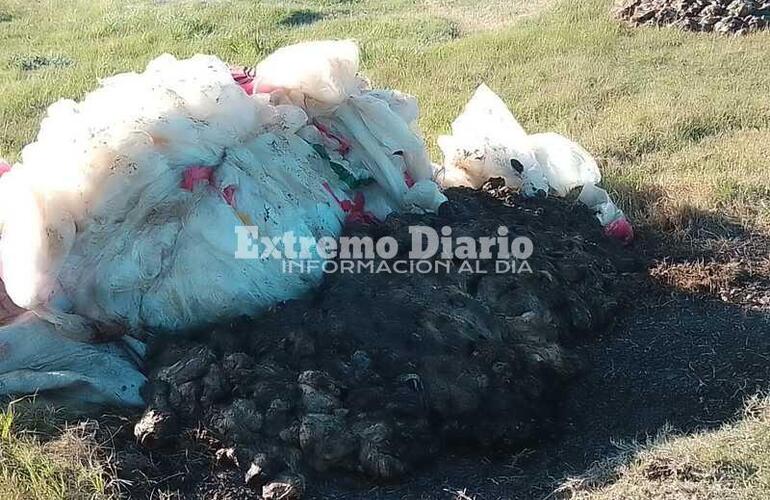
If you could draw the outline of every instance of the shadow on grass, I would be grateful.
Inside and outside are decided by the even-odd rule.
[[[769,250],[768,235],[759,228],[750,227],[737,218],[713,211],[704,211],[676,201],[659,187],[652,186],[641,189],[624,185],[614,186],[618,199],[623,200],[624,207],[634,220],[639,236],[637,243],[644,253],[655,258],[665,258],[669,260],[705,259],[723,262],[734,259],[736,255],[735,250],[739,249],[745,254],[749,249],[753,257],[767,256]]]
[[[295,10],[279,22],[280,26],[294,27],[310,25],[321,20],[324,16],[320,12],[304,9],[300,10]]]
[[[17,55],[12,58],[11,63],[12,65],[17,67],[23,71],[35,71],[41,69],[53,68],[55,69],[64,68],[72,65],[74,61],[66,56],[56,55],[52,56],[34,55]]]
[[[659,189],[632,190],[621,186],[617,191],[635,220],[638,236],[636,245],[638,250],[653,262],[649,272],[654,281],[665,288],[682,293],[709,296],[725,302],[763,311],[770,310],[770,242],[766,229],[751,227],[737,218],[713,211],[704,211],[673,201]]]

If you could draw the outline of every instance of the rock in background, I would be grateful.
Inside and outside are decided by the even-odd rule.
[[[629,250],[604,237],[597,221],[582,205],[560,199],[526,200],[491,180],[482,191],[451,189],[446,193],[450,201],[435,215],[397,215],[378,225],[349,227],[347,235],[396,238],[404,259],[410,248],[409,225],[452,226],[455,236],[494,236],[499,226],[508,226],[511,236],[528,236],[533,240],[532,273],[495,274],[492,263],[479,261],[489,274],[448,273],[428,274],[332,274],[313,296],[285,304],[254,320],[205,332],[193,339],[158,339],[150,363],[149,407],[134,429],[138,441],[149,449],[178,449],[189,436],[205,433],[212,462],[232,472],[219,473],[219,486],[204,486],[193,474],[181,488],[189,498],[247,485],[266,498],[298,498],[305,489],[306,479],[328,471],[342,471],[390,482],[435,458],[454,445],[503,450],[525,446],[547,433],[567,384],[580,366],[570,347],[602,331],[613,320],[628,289],[623,272],[641,269]]]
[[[686,30],[741,35],[770,27],[770,1],[766,0],[623,0],[615,6],[614,14],[622,21],[632,26],[667,26],[672,25]]]

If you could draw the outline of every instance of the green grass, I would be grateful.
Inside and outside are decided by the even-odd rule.
[[[94,422],[83,422],[73,427],[59,428],[55,425],[62,419],[52,407],[38,405],[27,401],[19,401],[8,405],[4,411],[0,411],[0,498],[6,500],[98,500],[118,497],[118,484],[115,480],[115,472],[110,466],[110,460],[102,453],[102,449],[95,439]]]
[[[689,500],[764,500],[770,497],[770,401],[758,398],[748,404],[743,419],[726,425],[716,431],[704,432],[689,436],[660,435],[654,442],[643,445],[633,444],[621,446],[619,455],[596,466],[582,477],[573,478],[562,485],[560,498],[575,500]]]
[[[435,137],[446,131],[476,86],[483,81],[500,93],[529,131],[555,130],[577,139],[600,159],[608,184],[618,192],[626,206],[636,210],[634,192],[655,191],[657,204],[737,211],[752,219],[766,217],[770,192],[770,178],[765,173],[770,153],[770,67],[766,61],[770,32],[739,38],[728,38],[663,29],[630,30],[615,23],[608,14],[608,0],[509,2],[493,0],[473,9],[471,0],[354,0],[166,2],[111,0],[0,0],[0,155],[15,160],[22,146],[32,139],[46,106],[60,97],[79,97],[95,86],[99,77],[121,71],[138,70],[159,53],[169,52],[181,57],[200,52],[213,53],[234,63],[252,64],[276,48],[298,40],[353,37],[362,43],[364,72],[378,85],[401,89],[419,96],[423,114],[421,123],[436,158]],[[533,16],[534,4],[544,10]]]
[[[0,0],[0,157],[16,160],[23,145],[32,140],[47,106],[59,98],[78,98],[96,86],[98,78],[118,72],[142,69],[149,60],[166,51],[182,58],[203,51],[237,64],[253,64],[279,46],[302,40],[352,37],[361,42],[364,72],[379,86],[396,88],[419,96],[422,112],[421,123],[435,160],[440,160],[434,139],[447,130],[477,85],[485,81],[498,92],[529,131],[557,131],[578,140],[600,160],[606,182],[637,221],[658,223],[667,218],[678,226],[687,225],[686,216],[702,212],[737,215],[746,225],[770,221],[770,96],[769,31],[735,39],[663,29],[630,30],[613,22],[608,13],[609,0],[474,1],[470,0],[261,0],[172,1],[160,4],[149,0]],[[657,484],[644,479],[644,464],[659,456],[687,457],[704,478],[696,488],[706,488],[727,471],[736,471],[723,493],[708,498],[735,498],[770,497],[770,425],[767,418],[752,417],[720,432],[666,442],[641,455],[607,486],[576,492],[579,498],[624,498],[622,487],[648,488],[653,499]],[[61,449],[25,432],[12,412],[0,413],[0,489],[3,498],[97,498],[115,493],[105,484],[105,468],[92,447]]]

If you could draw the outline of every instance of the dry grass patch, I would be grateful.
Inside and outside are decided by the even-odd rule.
[[[3,500],[103,500],[117,498],[121,486],[110,458],[97,439],[98,423],[92,420],[83,421],[74,426],[58,427],[62,417],[55,409],[27,401],[20,401],[9,404],[5,411],[0,412],[0,490]]]
[[[618,454],[607,461],[597,464],[583,475],[565,481],[557,491],[558,498],[578,500],[758,500],[770,498],[770,404],[766,398],[754,398],[747,406],[742,419],[714,431],[706,431],[694,435],[677,437],[665,432],[647,443],[620,445]]]
[[[503,28],[511,25],[522,18],[540,13],[553,4],[555,0],[493,0],[480,2],[476,0],[426,0],[427,11],[434,16],[449,19],[456,22],[462,33],[473,33]]]

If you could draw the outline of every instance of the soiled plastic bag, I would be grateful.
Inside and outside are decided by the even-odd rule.
[[[502,177],[510,187],[522,187],[522,172],[535,172],[538,168],[537,160],[528,145],[527,134],[500,98],[483,83],[478,88],[462,112],[452,124],[452,135],[438,137],[438,144],[444,155],[443,170],[438,172],[437,178],[444,187],[467,186],[478,188],[491,177]],[[536,180],[533,174],[533,191],[547,188],[544,182]],[[512,159],[518,163],[512,165]]]
[[[147,379],[138,368],[138,363],[144,356],[144,344],[127,336],[115,342],[99,343],[87,343],[67,337],[51,323],[41,320],[32,312],[26,312],[15,320],[12,326],[0,328],[0,367],[0,394],[9,394],[39,392],[48,398],[64,401],[77,401],[83,404],[106,404],[122,406],[143,406],[140,389]]]
[[[275,238],[290,232],[296,237],[338,236],[346,220],[374,222],[394,210],[432,211],[446,199],[434,182],[422,139],[416,132],[417,105],[411,97],[392,91],[369,91],[358,73],[358,50],[352,42],[317,42],[280,49],[249,74],[232,75],[229,67],[214,56],[198,56],[182,61],[165,54],[150,63],[144,73],[127,73],[110,78],[79,102],[64,100],[51,105],[35,142],[23,148],[21,162],[0,178],[0,275],[13,302],[35,313],[0,328],[0,344],[9,346],[9,356],[0,356],[0,392],[79,388],[80,400],[136,405],[141,374],[128,358],[87,342],[104,336],[103,332],[182,331],[259,312],[280,301],[295,298],[318,284],[322,272],[285,273],[282,259],[269,257],[238,259],[238,226],[256,227],[259,237]],[[121,378],[138,382],[116,394],[114,382]],[[59,354],[54,353],[57,337],[68,344]],[[39,349],[39,362],[33,362],[27,354]],[[321,259],[313,245],[309,259]],[[36,377],[23,375],[31,365]],[[90,361],[104,355],[102,364]]]
[[[438,178],[443,186],[470,186],[478,188],[489,178],[502,177],[510,187],[521,187],[526,195],[533,196],[539,192],[547,194],[549,189],[561,197],[573,189],[589,182],[598,183],[602,178],[595,160],[581,146],[558,134],[548,133],[528,135],[501,99],[483,83],[478,88],[460,115],[452,124],[452,136],[439,136],[438,143],[444,155],[444,166]]]
[[[191,328],[298,296],[321,276],[280,273],[280,260],[235,259],[238,242],[234,228],[248,220],[264,236],[275,236],[291,230],[298,236],[318,237],[340,233],[342,213],[323,188],[323,183],[340,184],[332,170],[316,151],[294,133],[307,121],[304,114],[287,117],[282,110],[250,98],[232,81],[228,67],[215,58],[199,56],[183,62],[164,56],[152,62],[143,75],[128,74],[109,79],[80,103],[65,100],[54,105],[44,120],[37,141],[22,150],[22,162],[2,177],[4,229],[0,246],[4,281],[9,295],[17,305],[29,309],[47,307],[56,295],[69,311],[100,322],[125,324],[130,327],[172,330]],[[189,190],[180,187],[186,169],[202,166],[211,169],[211,178]],[[225,191],[232,192],[232,205],[224,198]]]
[[[589,184],[595,184],[601,182],[601,175],[598,167],[592,156],[578,144],[556,133],[539,133],[528,136],[528,140],[535,157],[551,191],[558,196],[566,196],[572,189]]]
[[[290,103],[305,108],[319,134],[309,130],[302,133],[305,139],[328,150],[333,164],[347,174],[349,188],[354,188],[371,180],[383,188],[391,206],[400,210],[424,210],[435,211],[446,198],[435,183],[427,182],[409,195],[413,183],[432,180],[433,168],[428,158],[424,142],[417,132],[416,123],[419,112],[416,100],[412,97],[393,90],[369,90],[366,80],[358,76],[358,47],[351,41],[332,42],[307,42],[280,49],[261,62],[255,69],[254,86],[256,92],[270,92],[276,102]],[[377,215],[380,219],[387,214],[380,211]]]
[[[526,196],[546,195],[550,193],[563,197],[578,186],[583,188],[579,200],[593,210],[608,235],[627,243],[633,238],[633,229],[623,213],[612,201],[607,192],[597,186],[602,175],[594,158],[578,144],[557,133],[541,133],[528,135],[501,99],[483,83],[476,91],[460,115],[452,124],[452,135],[439,137],[438,142],[444,156],[444,165],[436,171],[436,179],[445,187],[458,186],[479,187],[490,178],[502,177],[510,187],[520,188]]]

